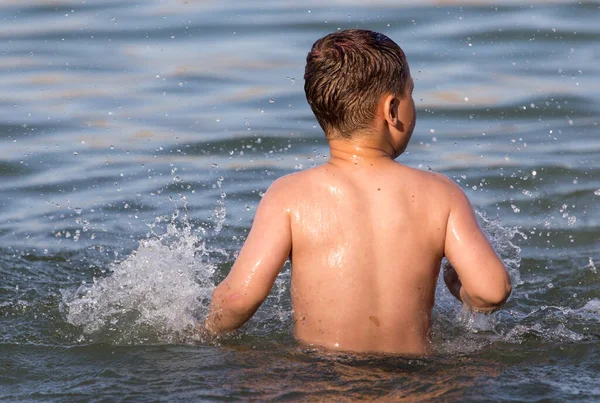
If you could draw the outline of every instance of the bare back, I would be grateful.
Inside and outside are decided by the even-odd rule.
[[[296,336],[301,342],[338,350],[419,354],[428,352],[428,336],[436,283],[442,257],[447,257],[452,267],[443,273],[448,290],[468,308],[483,312],[491,312],[501,307],[510,293],[510,280],[505,268],[479,227],[467,198],[459,187],[443,175],[421,171],[400,165],[388,157],[373,157],[355,160],[351,154],[349,158],[333,158],[323,166],[280,178],[271,185],[258,206],[251,230],[229,274],[214,290],[209,311],[202,327],[213,335],[237,329],[250,318],[267,297],[281,268],[288,257],[292,260],[292,297]]]
[[[342,350],[393,352],[422,354],[427,351],[431,312],[444,244],[449,208],[444,199],[444,184],[438,175],[406,167],[386,158],[363,167],[329,163],[314,169],[295,174],[287,196],[291,221],[292,247],[292,291],[296,337],[303,342]]]

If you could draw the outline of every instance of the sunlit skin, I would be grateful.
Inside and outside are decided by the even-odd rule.
[[[394,160],[405,150],[415,126],[416,116],[412,92],[414,85],[411,78],[406,95],[384,94],[379,101],[370,131],[352,134],[351,139],[343,139],[333,133],[329,135],[330,159],[323,165],[277,179],[265,194],[257,210],[250,233],[228,276],[214,291],[208,315],[204,323],[198,326],[199,331],[218,334],[234,330],[246,322],[266,298],[285,261],[289,258],[292,264],[291,290],[296,338],[302,343],[336,350],[421,355],[428,353],[431,316],[437,279],[442,258],[447,257],[450,263],[444,276],[450,291],[470,309],[483,312],[491,312],[500,308],[511,292],[510,280],[505,268],[479,227],[468,200],[460,188],[445,176],[404,166]]]

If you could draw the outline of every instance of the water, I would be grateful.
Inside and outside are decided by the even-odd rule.
[[[175,400],[282,399],[532,400],[536,399],[594,401],[600,397],[600,277],[600,170],[598,52],[600,3],[593,1],[426,2],[254,1],[207,2],[34,0],[26,2],[6,1],[0,5],[1,98],[0,107],[0,397],[5,400]],[[424,359],[372,356],[345,356],[299,347],[290,335],[289,268],[285,267],[268,301],[249,324],[236,335],[217,341],[199,340],[190,333],[194,321],[205,313],[211,289],[226,275],[246,234],[261,194],[276,177],[324,162],[329,151],[304,99],[302,78],[305,55],[316,38],[337,29],[353,27],[377,29],[397,40],[406,51],[416,83],[418,124],[407,154],[399,160],[411,166],[440,171],[460,183],[481,215],[481,222],[511,270],[515,290],[505,309],[491,318],[466,315],[443,288],[436,297],[432,338],[436,354]]]

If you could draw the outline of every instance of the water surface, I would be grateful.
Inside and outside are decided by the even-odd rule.
[[[466,1],[235,1],[225,2],[61,0],[24,2],[9,0],[0,5],[1,70],[0,139],[0,397],[6,400],[92,400],[367,399],[398,400],[460,399],[596,401],[600,396],[600,292],[600,141],[599,136],[600,78],[600,3],[593,1]],[[231,267],[262,194],[276,177],[325,162],[328,146],[303,97],[304,57],[317,37],[336,30],[356,27],[381,31],[398,41],[406,52],[416,84],[418,123],[408,151],[398,161],[449,175],[465,189],[516,282],[507,307],[493,318],[462,318],[458,304],[441,288],[434,313],[433,342],[436,353],[427,358],[334,355],[297,346],[290,334],[289,267],[285,268],[265,306],[240,334],[217,343],[192,343],[186,330],[205,312],[210,291]]]

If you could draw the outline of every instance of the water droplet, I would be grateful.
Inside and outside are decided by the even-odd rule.
[[[512,204],[511,203],[511,207],[514,212],[515,213],[519,213],[520,211],[520,210],[516,205]]]
[[[599,196],[600,196],[600,189],[599,189],[595,191],[594,190],[594,195]]]
[[[270,98],[269,101],[269,103],[275,103],[275,99],[274,98]]]
[[[212,163],[211,167],[214,168],[218,168],[218,164],[216,163]]]
[[[590,256],[589,259],[589,267],[592,272],[597,273],[597,269],[592,258]]]

